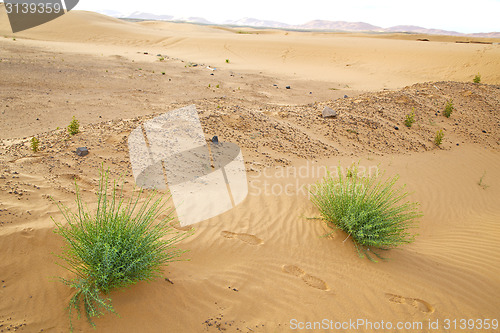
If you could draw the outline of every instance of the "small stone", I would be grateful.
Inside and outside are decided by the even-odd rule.
[[[482,133],[488,133],[484,130],[482,130]]]
[[[291,87],[289,86],[284,87],[287,89],[291,89]]]
[[[80,147],[76,149],[76,154],[79,156],[86,156],[89,152],[87,148],[88,147]]]
[[[399,127],[398,126],[394,126],[395,131],[396,130],[399,130]]]
[[[333,118],[337,117],[337,112],[329,107],[325,107],[322,112],[323,119],[324,118]]]
[[[344,98],[348,98],[348,95],[344,95]]]
[[[218,138],[218,136],[213,136],[212,141],[212,143],[217,144],[219,143]]]
[[[157,54],[158,58],[159,57],[163,56],[161,54]]]

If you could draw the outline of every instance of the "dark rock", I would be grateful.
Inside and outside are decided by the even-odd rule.
[[[337,112],[329,107],[325,107],[322,112],[323,119],[324,118],[333,118],[337,117]]]
[[[76,154],[79,156],[86,156],[89,152],[87,148],[88,147],[80,147],[76,149]]]
[[[161,54],[157,54],[158,58],[159,57],[163,56]]]
[[[482,133],[488,133],[484,130],[482,130]]]
[[[218,136],[213,136],[212,141],[212,143],[217,144],[219,143],[218,138]]]
[[[291,89],[291,87],[289,86],[284,87],[287,89]]]
[[[399,127],[398,126],[394,126],[395,131],[396,130],[399,130]]]
[[[144,52],[145,55],[150,54],[148,52]]]
[[[344,98],[348,98],[348,95],[344,95]]]

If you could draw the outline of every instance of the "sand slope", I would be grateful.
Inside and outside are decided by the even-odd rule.
[[[381,38],[377,35],[306,33],[233,29],[158,22],[146,22],[136,23],[126,22],[95,13],[80,11],[73,11],[44,25],[16,34],[18,38],[79,43],[80,47],[72,45],[73,49],[79,49],[98,54],[116,51],[123,53],[131,48],[138,51],[148,51],[154,54],[161,53],[191,61],[211,64],[215,66],[224,66],[227,58],[232,62],[227,67],[240,70],[264,71],[278,75],[334,82],[357,89],[392,89],[417,82],[447,80],[468,81],[479,72],[486,83],[496,84],[500,82],[499,69],[500,45],[457,44],[454,37],[435,37],[439,42],[418,42],[416,37],[412,40]],[[0,35],[12,35],[6,20],[1,20]],[[61,44],[52,44],[55,49],[61,48]],[[0,15],[5,15],[3,6]]]

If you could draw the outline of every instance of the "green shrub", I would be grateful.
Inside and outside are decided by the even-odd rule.
[[[64,283],[77,290],[69,302],[70,327],[72,331],[72,310],[76,310],[79,319],[81,314],[82,305],[89,323],[95,326],[91,318],[101,316],[105,310],[114,312],[110,299],[104,296],[112,290],[132,285],[139,281],[152,280],[160,276],[162,266],[177,259],[184,251],[175,248],[174,244],[188,236],[192,232],[182,233],[173,230],[169,223],[172,219],[171,210],[165,209],[164,198],[155,191],[143,198],[142,191],[128,199],[123,198],[123,183],[120,187],[115,181],[110,185],[108,178],[109,173],[102,170],[97,196],[97,210],[92,214],[82,200],[78,187],[75,182],[76,192],[77,213],[73,213],[65,206],[57,204],[68,224],[59,223],[53,220],[56,225],[55,232],[63,237],[66,242],[63,254],[58,256],[64,261],[63,266],[76,275],[72,280],[60,279]],[[155,223],[156,218],[164,214],[168,215]]]
[[[231,61],[228,59],[225,60],[227,64],[228,63]]]
[[[485,171],[478,182],[478,185],[484,189],[486,189],[490,186],[488,185],[487,185],[483,182],[484,180],[485,174],[486,176],[486,171]]]
[[[481,76],[479,73],[474,77],[473,82],[477,84],[481,82]]]
[[[72,120],[68,126],[67,129],[69,134],[72,135],[78,134],[80,132],[79,127],[79,121],[75,118],[77,117],[73,116]]]
[[[444,134],[442,130],[438,130],[436,133],[435,137],[434,142],[436,146],[440,146],[444,137]]]
[[[453,102],[451,98],[447,103],[443,112],[443,115],[448,118],[450,117],[454,109]]]
[[[35,137],[34,136],[31,140],[31,145],[30,145],[33,152],[36,153],[39,149],[39,139]]]
[[[415,121],[415,117],[414,108],[412,108],[412,112],[406,116],[404,124],[409,128],[410,128]]]
[[[373,255],[383,259],[376,250],[385,250],[413,241],[415,236],[409,232],[410,228],[416,228],[416,219],[422,215],[418,208],[418,203],[412,203],[405,201],[408,195],[404,190],[404,186],[400,187],[395,186],[398,176],[384,180],[375,176],[360,175],[357,165],[347,171],[347,176],[343,175],[340,167],[338,167],[337,178],[329,174],[317,184],[316,193],[312,193],[312,201],[319,210],[322,218],[330,228],[344,230],[353,241],[361,258],[365,256],[375,262]]]

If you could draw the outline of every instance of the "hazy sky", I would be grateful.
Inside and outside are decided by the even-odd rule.
[[[361,21],[383,27],[388,27],[396,25],[415,25],[431,28],[451,30],[462,32],[485,32],[500,31],[500,0],[476,0],[472,1],[454,0],[344,0],[340,1],[332,0],[251,0],[245,1],[231,0],[200,0],[156,1],[150,0],[134,1],[112,0],[81,0],[75,9],[91,10],[95,11],[112,10],[127,14],[137,11],[181,17],[198,16],[216,23],[221,23],[226,20],[234,20],[249,17],[265,20],[272,20],[292,24],[300,24],[315,19],[353,21]]]

